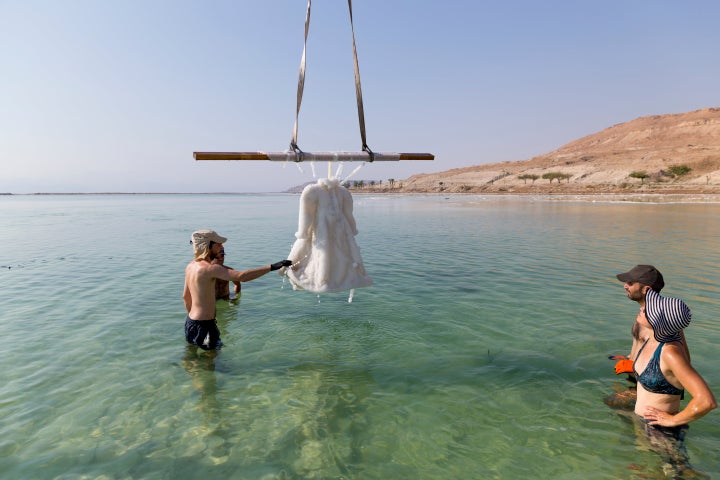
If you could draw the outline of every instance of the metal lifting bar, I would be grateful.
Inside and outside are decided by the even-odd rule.
[[[280,161],[299,162],[307,161],[346,162],[361,161],[389,161],[412,160],[434,160],[434,155],[429,153],[404,153],[382,152],[373,152],[373,159],[368,152],[297,152],[290,150],[288,151],[264,152],[194,152],[194,156],[195,160],[259,160]]]

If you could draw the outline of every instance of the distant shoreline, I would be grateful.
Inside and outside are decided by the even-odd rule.
[[[246,195],[269,194],[286,194],[292,192],[39,192],[37,193],[0,193],[0,196],[81,196],[85,195],[89,196],[106,195],[110,196],[115,195]]]
[[[353,191],[354,196],[388,195],[409,196],[433,196],[450,198],[497,197],[512,197],[542,201],[572,201],[597,202],[657,203],[668,203],[720,204],[720,194],[663,193],[644,193],[640,194],[614,193],[519,193],[492,192],[482,193],[467,193],[447,192],[443,193],[431,192],[395,192],[391,193],[379,192],[361,192]]]
[[[457,199],[465,197],[469,199],[477,197],[513,197],[546,201],[626,202],[631,203],[695,203],[720,204],[720,193],[708,192],[659,193],[655,192],[642,193],[636,192],[597,192],[593,193],[581,192],[551,192],[547,191],[527,192],[499,192],[495,191],[483,192],[441,192],[405,191],[400,189],[392,190],[368,189],[351,189],[351,193],[355,196],[416,196],[441,197]],[[299,195],[299,192],[285,191],[283,192],[143,192],[70,192],[52,193],[48,192],[38,193],[0,193],[0,196],[19,196],[23,197],[34,196],[129,196],[196,195]]]

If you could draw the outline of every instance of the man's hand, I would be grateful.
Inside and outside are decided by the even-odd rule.
[[[292,265],[292,262],[289,260],[283,260],[278,262],[277,262],[270,265],[271,272],[272,271],[277,270],[283,267],[288,267]]]
[[[633,361],[628,359],[624,359],[618,361],[615,365],[615,372],[618,376],[623,373],[633,373]]]

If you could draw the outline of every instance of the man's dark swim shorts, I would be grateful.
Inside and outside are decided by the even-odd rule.
[[[219,350],[222,346],[222,342],[220,338],[220,333],[215,319],[198,321],[192,319],[188,316],[185,322],[185,334],[187,342],[197,346],[205,350]]]

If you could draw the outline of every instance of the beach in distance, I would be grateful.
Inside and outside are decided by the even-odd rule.
[[[490,198],[495,197],[513,197],[530,201],[538,201],[603,202],[654,203],[720,203],[720,192],[692,192],[658,193],[638,193],[617,191],[604,193],[556,192],[552,193],[543,191],[520,193],[490,192],[483,194],[458,194],[450,192],[417,192],[409,193],[401,191],[388,191],[381,188],[357,189],[351,187],[351,192],[359,197],[363,195],[416,195],[420,197],[425,195],[456,199],[465,197],[470,201],[478,197]]]
[[[0,298],[3,378],[0,389],[0,471],[5,478],[261,479],[320,478],[370,479],[663,478],[663,460],[639,434],[627,413],[610,408],[603,399],[628,387],[624,376],[616,376],[609,355],[628,353],[636,304],[628,299],[615,275],[639,263],[654,263],[665,275],[667,296],[683,297],[693,312],[686,334],[694,365],[717,395],[720,391],[720,372],[716,367],[720,303],[720,202],[692,197],[674,198],[489,194],[377,194],[352,191],[362,260],[374,286],[355,290],[351,304],[348,292],[318,295],[292,289],[287,279],[275,272],[243,285],[239,300],[218,302],[217,319],[225,346],[215,359],[187,348],[183,328],[186,313],[182,298],[184,268],[191,259],[190,232],[208,227],[227,237],[225,264],[241,270],[285,259],[296,237],[299,200],[298,194],[109,194],[0,196],[0,223],[7,238],[19,240],[21,247],[0,250]],[[720,414],[714,412],[692,423],[685,442],[693,469],[712,478],[720,478]]]
[[[467,193],[459,194],[451,192],[407,192],[400,189],[389,189],[381,186],[359,187],[347,186],[353,195],[359,198],[366,196],[402,196],[422,198],[426,197],[431,198],[450,199],[475,203],[478,198],[508,197],[536,201],[602,202],[653,203],[720,203],[720,192],[696,191],[665,193],[645,193],[616,191],[603,193],[557,192],[547,192],[541,191],[521,193],[491,192],[483,194]],[[0,196],[80,196],[84,195],[95,196],[122,196],[126,195],[135,196],[160,196],[225,195],[229,196],[238,195],[258,195],[255,193],[229,192],[199,193],[152,193],[140,192],[122,193],[112,192],[100,193],[64,193],[0,194]],[[269,192],[264,195],[300,194],[307,183],[289,189],[283,192]]]

